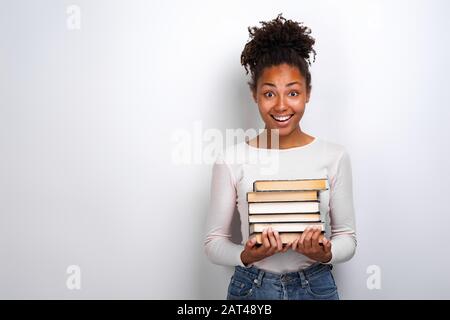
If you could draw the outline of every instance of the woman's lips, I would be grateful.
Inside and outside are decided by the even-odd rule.
[[[272,119],[277,123],[277,126],[282,127],[286,127],[289,123],[293,117],[294,114],[292,114],[288,116],[277,116],[271,115]],[[278,117],[278,121],[277,119]]]

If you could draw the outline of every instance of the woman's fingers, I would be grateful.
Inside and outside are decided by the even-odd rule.
[[[293,242],[292,245],[292,249],[295,251],[297,251],[298,245],[300,238],[296,238]]]
[[[299,246],[299,242],[300,238],[297,239],[284,245],[281,239],[280,233],[276,230],[272,229],[272,227],[268,227],[263,230],[262,235],[262,245],[257,248],[260,255],[270,256],[277,252],[286,253],[291,247],[294,251]],[[255,247],[256,243],[256,237],[253,241],[253,238],[247,241],[246,246],[247,248],[251,248]]]
[[[246,241],[245,249],[249,250],[253,249],[253,248],[256,244],[256,237],[252,237],[251,239],[248,239],[247,243]]]
[[[319,236],[318,243],[321,248],[323,248],[323,240],[325,237],[323,232],[321,231]]]
[[[270,246],[269,253],[272,254],[276,251],[277,247],[277,241],[276,241],[273,229],[270,226],[269,228],[268,235],[270,243]]]
[[[299,239],[298,238],[298,242],[297,246],[303,243],[305,237],[307,233],[308,228],[306,228],[302,233]]]
[[[283,248],[281,252],[283,253],[287,252],[287,249],[288,251],[291,246],[292,248],[292,242],[290,242],[286,244]]]
[[[280,236],[277,230],[274,231],[274,235],[277,245],[277,252],[280,252],[283,248],[283,244],[281,240]]]
[[[323,248],[326,253],[332,252],[331,251],[331,241],[324,237],[323,240],[323,247],[325,248]]]
[[[270,242],[268,238],[268,228],[265,228],[262,233],[262,239],[263,247],[266,251],[267,250],[270,248]]]
[[[301,236],[298,244],[300,248],[305,250],[309,250],[311,243],[310,227],[307,227],[304,231]]]
[[[324,235],[321,231],[318,239],[318,246],[320,250],[324,250],[324,245],[323,243]]]
[[[322,249],[319,244],[319,242],[321,234],[321,229],[315,226],[312,232],[311,243],[311,249],[314,251],[321,251]]]

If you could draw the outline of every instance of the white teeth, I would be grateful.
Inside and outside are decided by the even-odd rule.
[[[276,119],[274,120],[281,121],[285,121],[292,117],[292,115],[288,115],[290,116],[284,116],[282,117],[272,116]]]

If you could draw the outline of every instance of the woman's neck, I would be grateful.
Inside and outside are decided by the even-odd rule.
[[[250,145],[255,146],[259,148],[278,149],[285,149],[302,146],[308,144],[314,140],[315,138],[301,131],[300,127],[296,127],[298,128],[286,136],[279,136],[269,129],[265,128],[263,132],[254,139],[248,142]],[[278,138],[278,143],[276,142]]]

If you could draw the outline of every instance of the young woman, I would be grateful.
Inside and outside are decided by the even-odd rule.
[[[349,155],[343,146],[314,137],[301,130],[300,123],[311,94],[311,75],[308,68],[310,52],[317,54],[312,47],[316,41],[310,36],[311,30],[300,23],[284,19],[280,13],[273,21],[262,22],[262,27],[249,28],[251,40],[246,44],[241,56],[242,65],[251,72],[250,90],[265,125],[263,133],[249,141],[245,141],[228,148],[218,156],[212,171],[211,195],[205,242],[205,253],[213,263],[236,267],[228,288],[227,299],[340,299],[331,270],[333,265],[351,259],[356,249],[356,241],[352,186],[352,175]],[[326,226],[325,236],[320,230],[309,227],[294,241],[283,245],[277,231],[267,228],[262,235],[262,245],[257,245],[255,238],[248,239],[249,235],[247,192],[253,191],[253,182],[257,180],[298,179],[313,179],[327,177],[329,189],[320,191],[320,214]],[[263,149],[278,158],[278,170],[269,177],[263,174],[260,166],[252,164],[239,155],[257,153]],[[231,241],[231,223],[236,206],[240,215],[243,243],[237,245]],[[274,149],[270,133],[278,128],[279,144]]]

